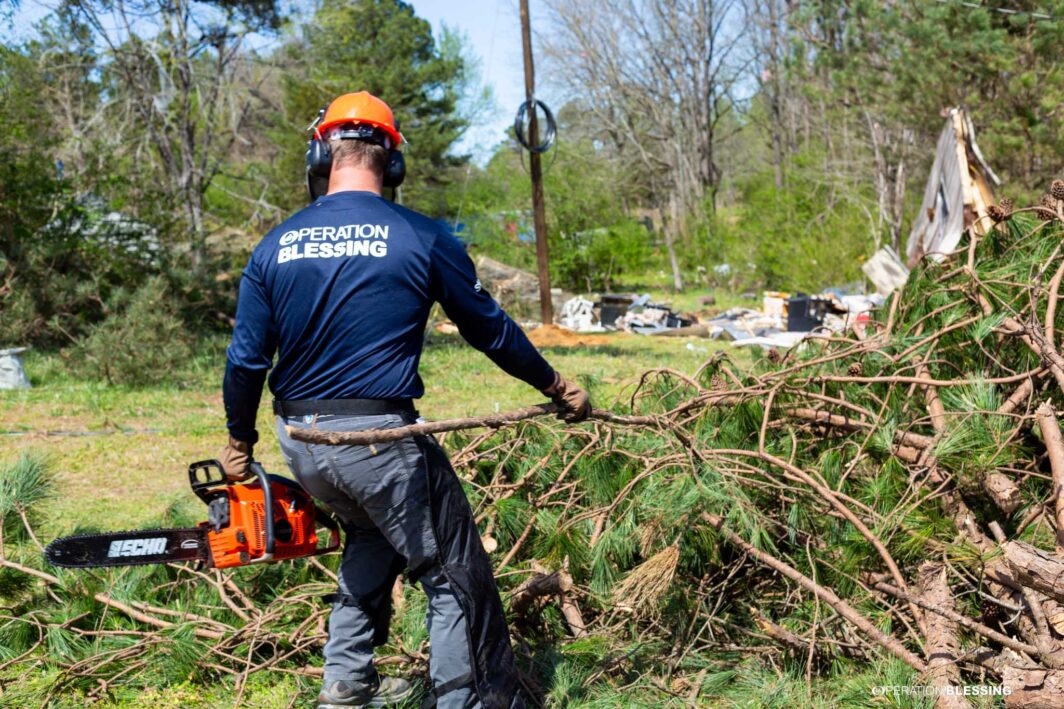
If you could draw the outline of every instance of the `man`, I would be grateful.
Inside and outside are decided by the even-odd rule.
[[[437,707],[521,707],[509,635],[491,567],[462,488],[442,448],[429,436],[384,444],[340,447],[299,444],[286,435],[285,425],[324,430],[364,430],[409,425],[418,419],[411,401],[424,393],[417,371],[427,318],[433,302],[439,302],[467,340],[504,370],[554,399],[567,421],[580,421],[590,413],[589,395],[557,374],[482,287],[460,242],[427,217],[381,198],[385,171],[402,141],[390,108],[378,98],[361,91],[333,100],[315,129],[316,149],[331,159],[327,194],[268,233],[253,253],[242,277],[236,320],[223,387],[230,439],[220,458],[231,479],[245,478],[257,436],[255,418],[267,369],[282,453],[302,487],[326,504],[344,525],[346,540],[330,622],[319,708],[381,706],[405,700],[413,690],[406,680],[378,676],[372,664],[372,648],[387,639],[392,585],[404,566],[411,580],[420,582],[429,599],[430,671]]]

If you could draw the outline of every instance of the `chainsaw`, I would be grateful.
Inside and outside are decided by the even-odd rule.
[[[226,568],[319,555],[337,550],[341,541],[337,521],[316,505],[311,497],[294,480],[267,473],[257,461],[249,465],[255,477],[244,484],[228,482],[219,461],[208,460],[192,463],[188,472],[191,489],[208,507],[208,520],[190,528],[143,530],[70,536],[54,540],[45,549],[46,559],[54,566],[81,568],[198,561],[210,568]],[[323,545],[318,535],[319,527],[329,530],[329,541]]]

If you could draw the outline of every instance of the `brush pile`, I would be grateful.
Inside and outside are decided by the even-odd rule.
[[[1064,360],[1058,303],[1064,272],[1064,209],[1055,191],[1034,209],[992,209],[997,225],[940,264],[929,261],[918,268],[864,339],[837,338],[762,360],[746,372],[717,357],[690,375],[661,368],[645,372],[617,413],[574,427],[539,419],[480,433],[450,433],[441,437],[466,485],[511,615],[520,666],[528,693],[549,705],[743,702],[788,704],[826,696],[831,706],[894,702],[969,707],[971,689],[1000,694],[1007,706],[1064,707],[1064,449],[1058,417],[1064,404]],[[0,678],[11,698],[30,698],[29,670],[46,678],[50,697],[108,698],[168,681],[230,682],[238,705],[249,678],[265,672],[316,675],[327,609],[316,597],[331,591],[335,558],[221,573],[184,566],[92,573],[43,570],[33,531],[33,484],[0,488],[4,537],[0,573]],[[384,671],[424,672],[427,649],[419,593],[398,588],[393,638],[380,655]],[[884,694],[883,686],[916,686],[928,700]]]

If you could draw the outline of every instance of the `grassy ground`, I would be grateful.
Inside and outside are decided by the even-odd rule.
[[[59,495],[43,530],[47,537],[65,533],[78,526],[123,529],[157,522],[172,504],[200,505],[189,492],[185,472],[190,462],[215,456],[225,439],[224,416],[220,388],[226,341],[221,338],[205,342],[196,358],[165,385],[149,388],[116,387],[70,378],[59,355],[28,352],[24,362],[35,386],[30,390],[0,392],[0,460],[9,459],[19,450],[29,449],[46,454],[59,475]],[[542,398],[525,384],[506,375],[458,337],[434,334],[425,350],[421,370],[427,391],[418,408],[425,418],[438,419],[513,409],[539,402]],[[692,372],[714,352],[729,346],[697,338],[658,338],[609,333],[602,345],[543,349],[548,360],[567,376],[581,379],[590,389],[597,406],[608,406],[620,397],[642,371],[661,365]],[[255,453],[269,470],[284,470],[272,431],[273,422],[267,391],[258,417],[262,441]]]

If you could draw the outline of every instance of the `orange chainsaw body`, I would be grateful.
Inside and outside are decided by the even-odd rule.
[[[256,462],[251,465],[258,477],[247,483],[229,483],[211,476],[211,468],[221,469],[215,461],[205,461],[189,466],[193,489],[208,506],[209,519],[198,526],[206,528],[210,554],[209,565],[216,568],[227,568],[257,563],[311,556],[335,550],[339,545],[339,536],[335,521],[319,510],[310,496],[293,481],[279,476],[266,474]],[[318,525],[327,527],[331,532],[329,544],[319,547]]]

